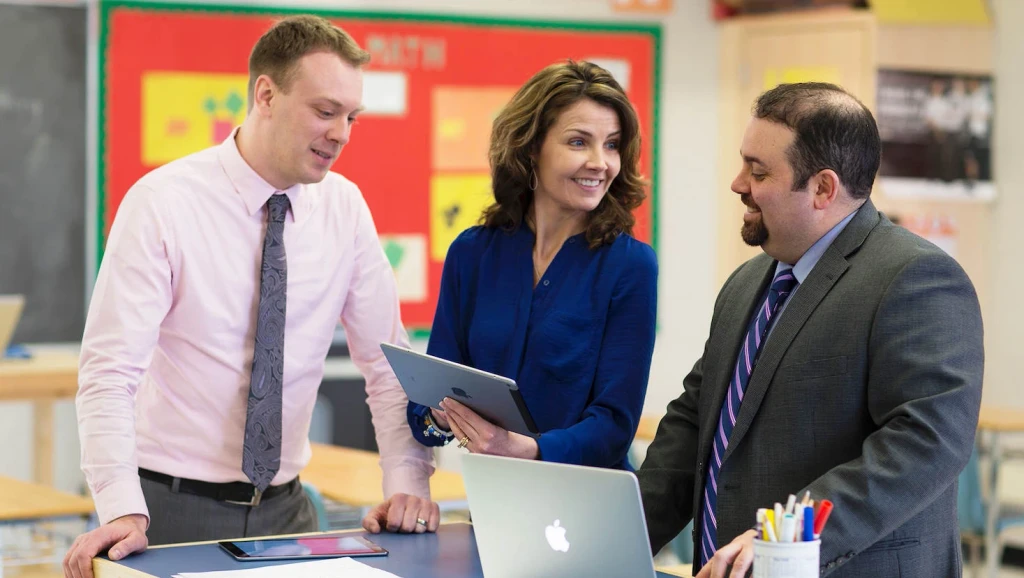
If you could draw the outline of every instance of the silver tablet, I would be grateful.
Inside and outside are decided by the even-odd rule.
[[[510,379],[388,343],[381,343],[381,348],[410,401],[440,410],[440,401],[446,397],[450,397],[469,407],[486,420],[506,430],[536,438],[540,433],[526,406],[516,383]]]

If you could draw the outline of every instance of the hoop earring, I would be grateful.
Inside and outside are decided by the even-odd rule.
[[[529,186],[530,191],[535,191],[539,184],[539,180],[535,171],[533,167],[531,167],[530,179]]]

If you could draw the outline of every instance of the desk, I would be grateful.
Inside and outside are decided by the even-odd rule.
[[[636,440],[651,442],[655,437],[658,427],[663,416],[659,415],[643,414],[640,419],[635,437]]]
[[[987,571],[989,576],[996,576],[1000,562],[999,557],[1002,549],[998,547],[999,536],[996,531],[996,525],[1000,515],[999,482],[999,473],[1000,465],[1005,456],[1001,443],[1001,436],[1005,433],[1024,433],[1024,409],[1014,409],[990,406],[982,406],[979,416],[978,433],[987,432],[989,436],[989,451],[990,466],[987,491],[988,503],[985,533],[984,539]]]
[[[58,491],[49,487],[4,477],[0,477],[0,523],[12,523],[73,517],[90,517],[94,510],[93,502],[87,498]]]
[[[382,534],[371,536],[372,540],[390,551],[387,557],[359,559],[364,563],[405,578],[483,578],[472,526],[466,523],[443,524],[436,534]],[[258,566],[283,565],[289,562],[237,562],[213,542],[156,547],[116,563],[101,557],[94,559],[93,566],[95,578],[169,578],[174,574],[182,572],[197,572],[253,568]],[[659,573],[659,578],[670,578],[668,574]]]
[[[371,508],[383,502],[382,474],[377,453],[337,446],[313,443],[311,461],[300,473],[300,479],[313,485],[324,497],[347,505],[365,508]],[[430,480],[431,498],[437,502],[464,502],[466,498],[463,482],[459,474],[443,470],[436,470]]]
[[[66,528],[48,527],[44,522],[72,519],[91,521],[94,508],[91,499],[58,491],[50,487],[0,476],[0,526],[13,526],[24,525],[32,527],[7,534],[8,540],[12,536],[20,536],[24,539],[5,544],[6,576],[22,578],[52,578],[61,576],[58,565],[73,538]]]
[[[0,359],[0,401],[31,401],[34,405],[34,481],[46,485],[53,485],[53,463],[54,401],[61,399],[73,399],[77,392],[78,357],[79,345],[36,345],[28,347],[33,357],[29,359]]]

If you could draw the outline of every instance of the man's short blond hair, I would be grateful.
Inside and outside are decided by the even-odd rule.
[[[267,75],[284,90],[288,90],[297,70],[299,60],[307,54],[318,52],[329,52],[335,54],[354,67],[362,67],[370,61],[370,54],[365,50],[344,30],[321,17],[310,15],[298,15],[285,18],[279,21],[262,35],[253,48],[249,60],[248,99],[250,110],[254,102],[254,88],[257,77]]]

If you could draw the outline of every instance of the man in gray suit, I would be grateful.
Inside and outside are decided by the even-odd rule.
[[[741,233],[745,242],[765,251],[736,269],[717,298],[705,351],[683,383],[685,392],[670,405],[638,474],[652,543],[655,553],[693,519],[697,577],[744,576],[751,564],[756,510],[809,491],[814,499],[834,502],[834,510],[822,535],[821,574],[839,577],[959,577],[961,560],[956,508],[957,478],[972,452],[980,403],[983,366],[982,320],[976,294],[968,277],[952,258],[928,242],[891,223],[868,199],[880,159],[881,142],[873,116],[858,100],[832,84],[808,83],[780,86],[759,96],[741,145],[742,167],[731,187],[747,208]]]

